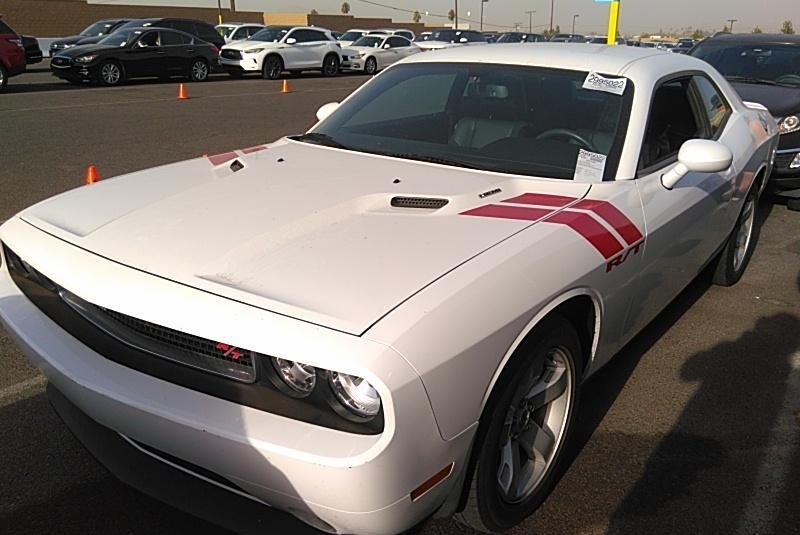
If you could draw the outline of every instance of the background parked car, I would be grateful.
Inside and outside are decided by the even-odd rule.
[[[206,81],[211,70],[217,65],[219,51],[215,46],[185,32],[161,28],[130,28],[118,30],[95,44],[78,46],[61,52],[51,60],[51,70],[55,76],[73,83],[80,83],[84,81],[95,81],[108,86],[118,85],[132,78],[149,77],[169,78],[173,76],[185,76],[194,81]]]
[[[41,50],[37,39],[32,36],[23,35],[22,38],[23,46],[25,50],[26,60],[26,64],[34,64],[43,61],[43,54]]]
[[[550,42],[575,43],[582,43],[586,41],[585,36],[578,34],[556,34],[550,38]]]
[[[367,74],[372,75],[394,63],[421,51],[419,47],[406,38],[396,35],[370,34],[359,39],[349,48],[342,52],[348,57],[349,63],[348,70],[363,71]]]
[[[223,37],[226,43],[247,39],[265,27],[265,25],[256,23],[234,23],[226,23],[215,26],[215,30]]]
[[[499,36],[496,40],[497,43],[516,43],[525,42],[529,43],[534,42],[543,42],[548,41],[544,35],[532,33],[514,32],[506,32]]]
[[[725,76],[744,100],[758,103],[768,108],[779,124],[780,140],[770,183],[777,190],[800,188],[800,36],[780,34],[722,34],[702,41],[691,50],[690,55],[705,60]]]
[[[131,19],[125,18],[114,18],[112,19],[101,19],[89,25],[77,35],[70,36],[52,41],[49,48],[51,57],[63,50],[81,44],[85,41],[91,39],[96,39],[90,42],[95,42],[104,36],[111,33]]]
[[[133,19],[118,27],[114,31],[124,29],[154,27],[174,29],[187,33],[202,40],[213,44],[219,48],[225,45],[225,40],[212,25],[200,20],[176,18],[146,18],[142,19]],[[100,37],[82,39],[78,44],[90,44],[99,42]]]
[[[223,69],[235,77],[247,73],[261,73],[265,79],[278,79],[284,71],[300,72],[319,69],[325,76],[335,76],[339,71],[342,61],[342,50],[338,41],[334,39],[329,30],[315,27],[268,26],[247,40],[226,45],[220,52],[220,58]]]
[[[350,29],[343,34],[338,40],[342,47],[348,47],[352,45],[355,41],[366,35],[370,33],[370,30],[358,29]]]
[[[465,45],[487,44],[486,40],[480,32],[468,30],[457,30],[448,29],[433,31],[428,39],[417,43],[423,50],[432,50]]]
[[[412,31],[407,29],[387,28],[382,29],[372,30],[369,32],[373,34],[397,35],[405,38],[411,41],[415,40],[416,34]]]
[[[680,38],[672,52],[683,54],[688,54],[691,50],[697,43],[697,40],[689,38]]]
[[[587,37],[586,42],[590,44],[597,44],[606,45],[608,41],[607,36],[590,36],[592,37]],[[619,37],[615,40],[617,45],[626,45],[627,43],[625,39]]]
[[[0,18],[0,92],[6,87],[9,78],[18,75],[25,71],[26,65],[25,53],[23,45],[22,38],[6,23]]]
[[[483,35],[485,39],[488,43],[495,43],[502,34],[499,32],[482,32]]]

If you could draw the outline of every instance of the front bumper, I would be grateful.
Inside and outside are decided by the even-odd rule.
[[[222,57],[220,57],[220,63],[223,70],[227,72],[240,73],[256,73],[261,71],[261,63],[260,58],[255,55],[243,55],[242,59],[233,59]]]
[[[79,64],[71,61],[68,65],[60,65],[51,61],[50,69],[52,74],[57,77],[66,80],[95,80],[97,77],[97,65],[93,64]]]
[[[207,395],[128,368],[98,354],[57,325],[23,295],[10,276],[6,262],[0,269],[0,319],[16,342],[62,395],[99,425],[146,446],[212,473],[235,486],[234,495],[286,511],[311,525],[330,532],[387,535],[401,532],[433,513],[451,493],[472,439],[469,433],[448,442],[441,438],[422,384],[407,362],[391,349],[371,341],[246,308],[219,297],[176,285],[93,255],[51,237],[19,219],[13,219],[0,228],[2,241],[44,274],[75,293],[96,302],[104,295],[113,295],[119,305],[161,301],[157,309],[178,320],[187,315],[176,307],[192,307],[198,318],[216,316],[216,323],[233,334],[234,324],[247,325],[250,313],[270,318],[259,331],[260,336],[277,344],[290,344],[298,354],[319,354],[322,348],[342,350],[341,365],[351,356],[367,363],[384,382],[381,390],[387,420],[382,434],[365,436],[316,426]],[[456,463],[453,474],[415,502],[409,493],[450,463]],[[78,275],[91,272],[91,281]]]

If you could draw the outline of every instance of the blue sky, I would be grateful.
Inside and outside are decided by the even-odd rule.
[[[621,31],[626,34],[692,27],[708,29],[721,29],[727,19],[737,19],[734,30],[750,31],[756,24],[766,32],[779,30],[783,20],[794,18],[794,25],[800,32],[800,0],[621,0]],[[518,21],[527,28],[528,16],[523,12],[535,9],[534,26],[549,24],[550,0],[489,0],[485,5],[485,22],[511,26]],[[572,14],[579,14],[576,31],[583,33],[604,32],[607,18],[607,4],[596,3],[592,0],[555,0],[555,23],[567,30],[571,24]],[[237,8],[243,10],[290,12],[317,10],[322,13],[338,13],[342,0],[236,0]],[[423,12],[446,14],[453,4],[453,0],[375,0],[380,3]],[[410,20],[410,14],[370,5],[359,0],[349,0],[352,14],[367,16],[385,16],[400,20]],[[88,0],[106,3],[205,6],[216,6],[217,0]],[[470,18],[478,20],[481,0],[459,0],[459,12],[462,17],[471,12]],[[442,19],[427,17],[422,20],[439,24]],[[229,0],[221,0],[225,6]]]

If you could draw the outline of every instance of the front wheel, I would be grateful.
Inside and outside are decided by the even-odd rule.
[[[193,82],[203,82],[207,80],[209,75],[209,67],[207,62],[203,59],[197,59],[192,62],[192,65],[190,71],[190,80]]]
[[[537,509],[547,496],[559,477],[566,443],[573,425],[579,390],[578,380],[580,367],[583,362],[579,337],[572,323],[555,315],[539,325],[520,347],[501,376],[482,418],[476,446],[477,464],[473,473],[469,495],[465,509],[456,515],[457,520],[477,530],[490,533],[505,531],[520,523]]]
[[[716,261],[712,278],[712,283],[723,286],[731,286],[740,280],[749,262],[755,248],[759,232],[757,216],[758,208],[758,186],[754,186],[746,198],[735,226],[722,251]]]
[[[377,60],[373,57],[369,57],[366,61],[364,67],[365,73],[369,75],[373,75],[377,73],[378,67]]]
[[[331,77],[336,76],[339,72],[339,59],[335,54],[330,54],[326,56],[323,62],[322,71],[323,75],[327,77]]]
[[[7,85],[8,81],[8,76],[7,71],[4,66],[0,62],[0,91],[4,90]]]
[[[115,86],[120,84],[123,80],[123,74],[120,65],[113,61],[106,61],[99,66],[99,80],[101,84],[108,86]]]
[[[264,61],[262,71],[262,75],[264,79],[273,80],[279,79],[283,71],[283,63],[280,57],[272,55],[274,56],[267,56]]]

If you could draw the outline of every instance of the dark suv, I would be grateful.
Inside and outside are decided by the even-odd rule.
[[[120,27],[119,29],[139,27],[156,27],[174,29],[187,33],[214,45],[221,49],[225,44],[224,38],[212,25],[202,21],[190,19],[170,18],[149,18],[132,20]]]
[[[99,39],[111,33],[130,19],[116,18],[114,19],[101,19],[89,25],[77,35],[65,37],[52,41],[50,45],[50,55],[51,57],[64,50],[75,46],[79,44],[84,44],[84,41],[93,38]]]
[[[800,188],[800,36],[780,34],[723,34],[702,41],[691,50],[690,55],[705,60],[723,74],[744,100],[759,103],[766,106],[779,123],[780,131],[780,141],[771,182],[776,189],[791,189]]]
[[[20,74],[26,70],[26,58],[22,37],[18,34],[2,20],[0,20],[0,92],[5,88],[10,77]]]

